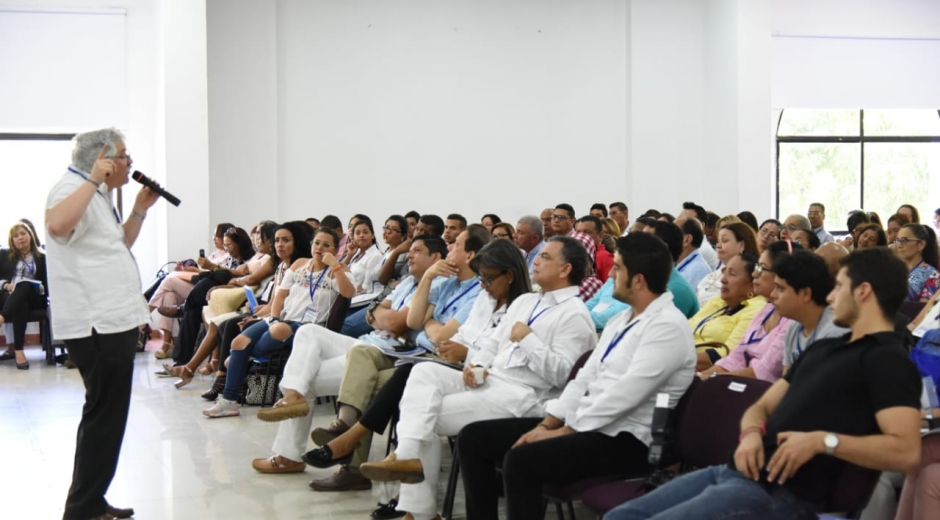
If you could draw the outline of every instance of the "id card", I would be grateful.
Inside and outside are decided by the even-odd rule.
[[[315,307],[311,306],[305,310],[302,320],[303,323],[317,323],[318,311]]]
[[[508,358],[505,365],[505,368],[513,368],[527,366],[528,360],[518,343],[514,342]]]

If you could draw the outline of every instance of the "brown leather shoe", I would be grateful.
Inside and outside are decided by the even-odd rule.
[[[385,460],[371,463],[365,463],[360,466],[360,471],[364,477],[374,481],[398,481],[408,484],[416,484],[424,481],[423,465],[419,459],[409,459],[397,460],[395,453],[391,453]]]
[[[173,318],[182,317],[184,313],[181,305],[179,306],[161,306],[157,308],[158,313],[166,317]]]
[[[309,487],[315,491],[329,492],[334,491],[370,490],[373,484],[356,470],[348,467],[344,466],[331,476],[324,479],[314,480],[309,483]]]
[[[116,518],[122,519],[131,518],[134,514],[134,508],[117,508],[110,505],[106,505],[106,513]]]
[[[257,413],[257,418],[263,421],[270,422],[276,422],[305,416],[310,413],[310,409],[309,404],[305,400],[292,404],[287,405],[283,399],[275,403],[271,408],[261,408]]]
[[[325,446],[334,439],[349,430],[350,426],[346,425],[341,419],[335,419],[330,424],[328,428],[315,428],[311,433],[311,438],[314,443],[319,446]]]
[[[290,462],[282,458],[282,462],[277,461],[277,455],[272,457],[260,459],[254,459],[252,462],[252,467],[256,472],[267,474],[290,473],[295,473],[304,472],[306,465],[302,462]]]

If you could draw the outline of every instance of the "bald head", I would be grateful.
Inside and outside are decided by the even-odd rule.
[[[815,253],[823,258],[827,264],[831,274],[835,277],[840,268],[840,261],[849,254],[847,248],[836,242],[829,242],[822,245],[816,249]]]

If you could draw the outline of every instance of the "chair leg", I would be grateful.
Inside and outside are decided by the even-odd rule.
[[[453,456],[452,457],[452,464],[449,476],[442,509],[442,519],[451,520],[452,516],[455,499],[457,485],[459,480],[459,460],[456,451],[456,439],[450,438]]]
[[[46,364],[49,365],[55,365],[55,350],[52,345],[51,328],[48,318],[40,320],[39,324],[41,345],[45,352]]]
[[[559,520],[565,520],[565,516],[563,508],[560,502],[554,502],[555,507],[556,509],[556,513],[557,515]]]
[[[570,520],[576,520],[576,516],[572,500],[567,500],[567,505],[570,517]]]

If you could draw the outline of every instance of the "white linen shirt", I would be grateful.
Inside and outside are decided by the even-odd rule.
[[[150,314],[143,296],[140,276],[136,260],[126,244],[124,230],[112,206],[106,185],[102,184],[69,236],[62,238],[50,236],[47,245],[47,265],[52,307],[51,317],[54,337],[62,340],[90,337],[93,330],[102,335],[124,332],[150,322]],[[86,182],[88,174],[73,168],[66,172],[50,191],[46,204],[46,210],[64,199]]]
[[[636,318],[633,308],[623,311],[609,321],[596,348],[575,379],[566,386],[560,398],[546,403],[546,412],[564,421],[566,425],[579,432],[597,431],[612,437],[625,430],[649,446],[652,440],[650,427],[658,393],[669,393],[669,407],[675,407],[694,377],[696,358],[695,346],[687,318],[674,306],[672,294],[667,291],[654,301]],[[604,358],[612,343],[624,330],[628,331]]]
[[[707,239],[703,239],[702,245],[699,247],[699,251],[702,257],[713,271],[721,264],[716,252],[711,244]]]
[[[567,287],[546,293],[532,293],[519,296],[508,309],[507,313],[491,336],[478,342],[480,350],[474,354],[470,364],[488,367],[489,377],[494,377],[513,384],[515,388],[500,395],[501,403],[517,417],[523,416],[549,399],[559,396],[573,365],[582,354],[595,346],[597,339],[594,324],[586,307],[579,297],[579,287]],[[532,330],[522,341],[517,343],[510,340],[512,328],[518,322],[529,325]]]
[[[472,359],[474,355],[479,349],[478,342],[481,342],[492,335],[507,312],[507,306],[503,305],[499,309],[495,309],[497,301],[485,291],[481,291],[475,300],[466,321],[462,324],[451,339],[451,341],[467,347],[468,351],[465,359]]]
[[[359,253],[354,257],[355,261],[351,261],[349,265],[349,273],[357,294],[365,294],[375,292],[381,292],[385,287],[378,283],[378,275],[381,268],[384,257],[383,253],[378,249],[377,245],[373,244],[363,253]],[[372,287],[374,281],[377,284],[375,288]]]
[[[325,326],[328,320],[331,309],[339,294],[339,287],[337,281],[331,275],[331,270],[310,273],[311,267],[309,263],[296,272],[288,268],[278,289],[288,291],[279,318],[284,321],[299,322],[304,319],[307,308],[312,307],[317,311],[316,323]],[[316,284],[312,300],[310,295],[312,284]],[[349,278],[349,272],[344,270],[340,274]]]

